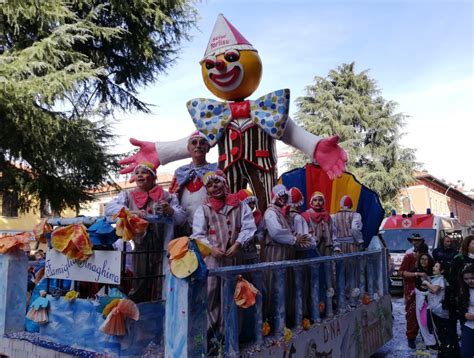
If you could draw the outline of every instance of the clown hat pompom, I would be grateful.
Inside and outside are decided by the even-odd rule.
[[[303,195],[299,189],[295,187],[292,187],[289,191],[289,197],[288,204],[294,207],[299,207],[299,206],[303,205],[304,201]]]
[[[351,198],[349,195],[345,195],[341,197],[340,201],[340,205],[341,209],[352,209],[353,205],[353,203]]]
[[[248,204],[249,203],[256,202],[256,198],[250,190],[244,189],[242,189],[237,192],[237,196],[239,200],[239,201],[244,202]]]

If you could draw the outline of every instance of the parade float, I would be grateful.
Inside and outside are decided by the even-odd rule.
[[[197,98],[188,102],[188,109],[197,128],[219,151],[219,165],[225,172],[233,191],[249,187],[256,194],[260,208],[265,208],[273,185],[277,182],[275,140],[281,140],[305,152],[321,166],[309,164],[304,168],[285,173],[278,179],[287,186],[300,188],[306,206],[313,191],[322,191],[327,199],[325,205],[330,213],[336,213],[340,197],[351,195],[354,210],[362,216],[364,250],[345,255],[316,257],[305,259],[207,269],[203,259],[208,253],[206,246],[196,240],[176,239],[161,251],[165,277],[159,277],[165,290],[159,300],[136,303],[128,298],[126,263],[127,256],[135,254],[129,246],[138,233],[146,233],[148,223],[160,225],[163,234],[173,232],[173,223],[158,214],[141,219],[124,211],[113,217],[51,218],[40,223],[34,230],[35,239],[48,243],[43,278],[38,281],[26,307],[28,260],[23,250],[29,238],[25,235],[12,236],[0,240],[0,274],[5,278],[0,284],[0,353],[11,357],[28,351],[37,356],[48,356],[52,350],[76,356],[147,356],[188,357],[207,356],[209,344],[206,286],[208,277],[220,277],[224,283],[224,333],[213,356],[335,356],[367,357],[392,338],[392,320],[388,287],[387,253],[376,234],[384,213],[376,194],[360,184],[351,174],[344,172],[346,155],[337,144],[338,138],[322,139],[305,131],[292,122],[288,115],[289,90],[278,90],[252,101],[246,99],[259,87],[262,65],[256,49],[220,14],[201,65],[204,82],[211,92],[227,102]],[[131,140],[140,151],[121,162],[127,166],[122,172],[131,172],[138,163],[146,161],[156,167],[187,156],[186,140],[153,143]],[[285,291],[294,290],[295,323],[291,326],[285,319]],[[269,270],[275,274],[277,290],[267,297],[263,297],[262,275]],[[311,298],[309,315],[304,316],[302,297],[303,275],[309,275]],[[263,321],[262,310],[266,300],[272,300],[278,313],[273,323]],[[322,290],[321,271],[334,268],[334,287]],[[345,282],[344,267],[349,263],[357,268],[358,276]],[[289,267],[294,271],[294,287],[286,287],[285,273]],[[347,284],[358,294],[348,298],[344,291]]]

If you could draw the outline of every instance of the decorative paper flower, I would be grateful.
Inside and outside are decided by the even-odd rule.
[[[212,249],[209,245],[198,239],[194,239],[197,246],[201,254],[202,258],[204,258],[211,254],[212,253]]]
[[[335,292],[333,288],[328,288],[326,292],[326,296],[329,298],[334,296]]]
[[[52,247],[65,255],[71,259],[76,259],[80,261],[85,261],[93,254],[92,247],[88,234],[84,225],[80,224],[73,224],[67,226],[58,228],[53,231],[51,238]]]
[[[117,214],[113,216],[113,219],[119,218],[116,224],[116,232],[117,236],[122,237],[123,241],[128,241],[133,240],[135,236],[139,236],[144,235],[148,227],[148,222],[134,214],[132,214],[123,207]]]
[[[351,293],[351,295],[354,299],[355,298],[359,297],[360,293],[360,289],[356,287],[356,288],[353,289]]]
[[[111,310],[103,324],[101,325],[100,330],[109,335],[122,336],[126,334],[125,323],[125,319],[129,318],[135,320],[135,321],[139,319],[139,312],[137,307],[135,303],[128,299],[121,299],[115,307]]]
[[[46,291],[42,290],[39,297],[32,303],[31,307],[26,316],[31,320],[39,324],[46,324],[48,321],[48,313],[49,301],[46,297]]]
[[[325,310],[325,305],[324,301],[321,301],[319,305],[320,312],[323,313]]]
[[[302,320],[304,321],[303,322],[302,325],[304,330],[309,330],[309,329],[311,326],[310,320],[306,318]]]
[[[292,338],[292,331],[286,327],[284,327],[284,333],[283,331],[284,335],[284,341],[288,343]]]
[[[46,221],[49,219],[42,219],[33,229],[33,233],[35,237],[36,241],[43,243],[47,243],[47,240],[46,235],[52,232],[53,230],[52,226]]]
[[[18,250],[27,251],[29,248],[29,239],[31,235],[27,233],[17,233],[19,234],[6,236],[0,238],[0,254],[9,253]]]
[[[262,326],[262,334],[263,336],[267,336],[270,332],[271,328],[270,330],[270,324],[268,322],[264,322]]]
[[[102,312],[103,317],[105,318],[109,315],[110,311],[118,305],[121,300],[120,298],[114,298],[105,306]]]
[[[241,276],[237,280],[236,288],[234,294],[234,298],[236,305],[243,308],[247,308],[253,306],[256,301],[256,296],[259,292],[251,283],[246,280]]]
[[[71,302],[71,303],[75,301],[79,294],[77,291],[73,290],[69,291],[68,291],[64,297],[64,300],[67,301]]]

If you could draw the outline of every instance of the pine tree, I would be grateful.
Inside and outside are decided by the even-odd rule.
[[[33,203],[49,202],[53,210],[58,211],[67,207],[79,208],[81,203],[91,199],[91,191],[106,180],[117,158],[107,151],[113,137],[110,126],[115,111],[149,111],[148,105],[137,98],[138,88],[153,82],[173,63],[176,58],[180,43],[188,38],[188,34],[196,19],[196,11],[187,1],[147,0],[130,1],[114,0],[80,0],[66,1],[4,0],[0,6],[0,193],[14,193],[18,198],[22,212],[29,209]]]
[[[335,70],[331,70],[326,78],[316,77],[314,84],[306,88],[306,95],[296,100],[298,108],[295,118],[297,123],[304,127],[308,131],[323,137],[327,136],[336,135],[340,136],[341,146],[347,151],[349,159],[347,170],[355,175],[364,185],[378,193],[385,209],[389,210],[395,207],[395,199],[400,189],[405,186],[413,180],[412,173],[416,163],[413,149],[401,147],[400,141],[406,117],[403,113],[396,113],[397,104],[382,97],[375,81],[368,76],[368,70],[356,73],[354,69],[355,63],[341,65]],[[294,153],[288,164],[292,167],[299,167],[309,160],[300,153]]]

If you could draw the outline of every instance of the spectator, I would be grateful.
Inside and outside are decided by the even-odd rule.
[[[450,276],[451,266],[455,256],[457,255],[457,251],[453,247],[453,238],[448,234],[442,239],[442,244],[433,250],[433,258],[435,262],[440,262],[444,269],[444,277],[446,277],[447,281],[450,282]],[[451,283],[446,286],[444,294],[444,302],[448,303],[445,307],[450,310],[449,317],[450,331],[456,332],[457,328],[456,310],[454,304],[455,294],[454,287]]]
[[[409,348],[416,349],[415,341],[419,330],[416,314],[415,283],[415,279],[418,275],[418,273],[412,271],[416,268],[416,263],[418,258],[418,254],[424,252],[424,253],[428,252],[428,248],[426,244],[424,244],[424,238],[417,234],[414,234],[407,239],[413,246],[413,252],[405,254],[405,255],[400,266],[399,273],[403,279],[404,285],[404,292],[406,327],[406,334]]]
[[[459,319],[462,325],[464,321],[464,315],[460,311],[461,303],[459,299],[460,297],[457,293],[461,291],[462,276],[461,274],[463,269],[466,264],[474,264],[474,236],[467,236],[462,243],[460,252],[453,259],[449,276],[448,282],[452,290],[455,294],[449,297],[450,318],[457,321]],[[453,325],[457,325],[455,321]]]
[[[431,275],[434,264],[432,257],[427,253],[419,253],[417,260],[416,266],[412,271],[415,275],[415,289],[416,311],[416,316],[418,324],[424,343],[428,349],[437,349],[436,340],[433,334],[430,333],[427,322],[428,322],[427,312],[428,306],[427,295],[428,297],[428,288],[422,283]]]
[[[444,268],[444,276],[449,277],[450,268],[453,260],[457,253],[453,246],[453,238],[447,234],[442,241],[442,245],[437,247],[433,251],[433,257],[434,261],[442,264]]]
[[[460,286],[461,310],[464,320],[462,327],[461,340],[461,358],[470,358],[474,357],[474,264],[471,263],[466,265],[462,271],[462,285]]]
[[[459,351],[458,338],[455,330],[453,330],[449,320],[449,312],[444,306],[443,302],[445,298],[445,293],[447,285],[447,282],[444,276],[444,263],[440,262],[436,262],[433,267],[433,276],[422,281],[422,284],[428,288],[428,307],[431,313],[429,319],[431,319],[433,323],[433,332],[438,343],[439,347],[438,358],[444,358],[455,357],[459,356]]]

